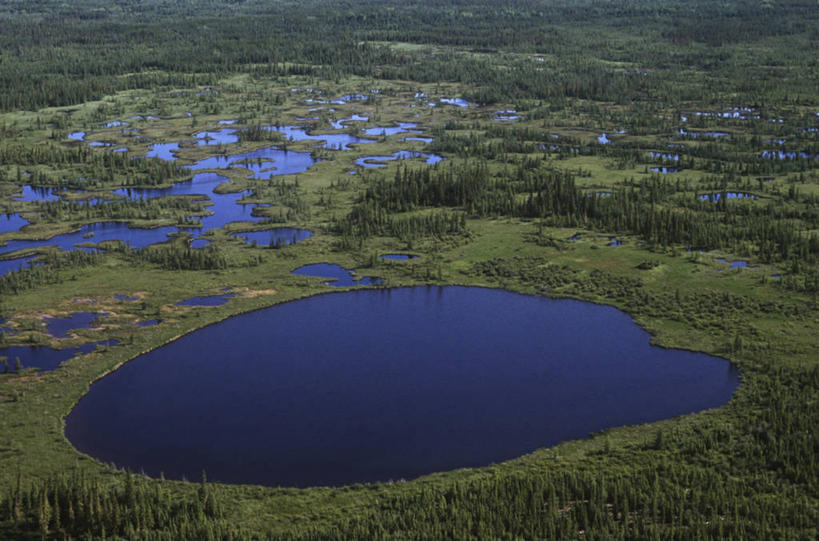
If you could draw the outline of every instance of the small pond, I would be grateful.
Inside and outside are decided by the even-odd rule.
[[[41,371],[49,371],[57,369],[61,363],[78,355],[82,355],[93,352],[99,346],[113,347],[118,344],[117,339],[87,343],[74,348],[54,349],[48,347],[26,346],[12,346],[0,349],[0,356],[6,357],[10,372],[14,370],[18,357],[23,369],[32,368],[37,368]]]
[[[526,296],[498,290],[452,286],[367,290],[321,295],[233,317],[189,334],[138,358],[95,383],[66,419],[66,435],[77,449],[102,461],[158,477],[198,479],[202,470],[214,481],[292,486],[335,485],[415,477],[432,472],[488,465],[610,427],[655,421],[724,405],[738,386],[738,374],[728,361],[703,354],[650,346],[650,336],[618,309],[577,301]]]
[[[46,240],[9,240],[5,247],[0,248],[0,254],[9,253],[13,251],[25,248],[36,248],[46,246],[57,246],[63,250],[81,249],[88,252],[96,251],[96,247],[77,247],[76,244],[121,240],[133,248],[141,248],[148,245],[168,240],[168,234],[178,231],[176,227],[168,226],[150,229],[129,227],[127,223],[119,222],[100,222],[81,226],[78,231],[54,236]]]
[[[0,260],[0,276],[23,269],[29,268],[30,261],[35,258],[40,256],[38,255],[29,256],[4,260]]]
[[[229,128],[225,128],[217,131],[205,131],[194,134],[196,136],[198,145],[203,146],[220,145],[237,143],[239,140],[239,136],[236,129]]]
[[[417,255],[409,254],[385,254],[380,256],[381,259],[388,260],[407,260],[419,258]]]
[[[358,276],[355,270],[348,269],[336,264],[321,263],[302,266],[291,272],[298,275],[325,278],[330,279],[323,284],[330,286],[337,287],[343,287],[377,285],[381,284],[381,279],[377,277],[363,276]]]
[[[107,313],[97,313],[78,312],[70,314],[66,317],[55,317],[45,318],[44,322],[46,326],[47,332],[56,338],[66,338],[70,332],[79,329],[88,328],[93,321],[101,317],[108,315]]]
[[[364,133],[369,136],[381,136],[379,137],[390,136],[402,133],[410,133],[419,134],[423,131],[414,129],[417,127],[417,123],[407,122],[397,122],[395,126],[385,127],[378,127],[368,128],[364,130]]]
[[[717,262],[729,264],[731,269],[740,268],[750,268],[748,265],[748,261],[743,260],[739,260],[729,261],[724,258],[716,258]]]
[[[179,142],[173,142],[171,143],[156,143],[151,145],[145,156],[147,158],[153,158],[155,157],[165,161],[173,161],[177,159],[173,152],[179,150]]]
[[[17,231],[30,223],[27,220],[18,214],[14,213],[15,214],[7,214],[0,216],[0,233],[5,233]]]
[[[61,190],[55,188],[45,187],[36,187],[28,185],[24,185],[22,188],[22,192],[20,196],[16,196],[13,198],[17,201],[54,201],[59,199]]]

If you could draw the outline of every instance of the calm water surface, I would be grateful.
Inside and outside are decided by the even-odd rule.
[[[703,354],[649,346],[649,335],[618,309],[580,302],[525,296],[497,290],[461,287],[418,287],[326,294],[234,317],[200,330],[134,360],[95,384],[67,418],[66,435],[78,449],[101,460],[157,476],[197,479],[204,468],[211,479],[224,482],[298,486],[331,485],[416,477],[431,472],[491,464],[612,426],[654,421],[726,404],[738,384],[737,373],[727,361]]]

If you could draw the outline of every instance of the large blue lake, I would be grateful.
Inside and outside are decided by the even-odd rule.
[[[197,331],[138,358],[94,384],[67,419],[66,434],[77,449],[107,463],[172,478],[197,479],[203,469],[211,479],[221,482],[295,486],[334,485],[415,477],[432,472],[492,464],[612,426],[649,422],[724,405],[738,386],[738,374],[729,362],[709,355],[649,346],[649,335],[618,309],[583,302],[532,297],[496,290],[452,286],[370,290],[321,295],[234,317]]]

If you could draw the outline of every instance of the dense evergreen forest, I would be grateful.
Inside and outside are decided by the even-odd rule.
[[[819,54],[819,4],[812,0],[507,0],[304,0],[7,0],[0,5],[0,210],[0,361],[0,539],[816,539],[819,535]],[[613,305],[627,312],[663,346],[703,351],[726,358],[738,367],[742,384],[727,406],[642,426],[615,428],[492,466],[438,473],[415,480],[304,489],[234,485],[153,478],[98,462],[76,451],[64,435],[65,418],[93,382],[144,352],[233,315],[327,291],[324,283],[290,274],[297,266],[322,262],[354,265],[381,279],[385,287],[426,284],[474,285]],[[102,339],[118,341],[46,372],[6,358],[5,347],[34,345],[64,348]],[[44,330],[42,318],[78,310],[77,305],[110,312],[112,322],[61,341]],[[87,229],[102,222],[151,230],[179,229],[137,248]],[[188,310],[178,300],[227,290],[241,292],[224,307]],[[309,242],[272,235],[281,226],[310,229]],[[219,175],[210,185],[195,184],[201,170]],[[81,249],[65,248],[58,239],[74,234]],[[243,242],[239,235],[261,232],[271,240]],[[383,261],[384,253],[411,254],[405,262]],[[275,160],[310,164],[290,172]]]
[[[233,71],[275,75],[310,74],[329,81],[350,75],[424,82],[455,81],[465,85],[465,96],[488,103],[526,98],[580,98],[626,103],[652,96],[671,104],[690,99],[706,103],[728,92],[739,102],[760,106],[809,101],[816,83],[816,57],[802,53],[801,40],[816,40],[816,14],[813,2],[790,1],[770,3],[747,0],[722,4],[643,0],[608,2],[585,0],[577,2],[395,2],[367,1],[328,5],[324,2],[33,2],[7,3],[2,23],[0,80],[4,90],[0,110],[76,104],[121,90],[210,83]],[[389,47],[397,42],[461,48],[434,55]],[[502,57],[508,52],[548,55],[548,71],[518,59]],[[610,68],[622,62],[661,72],[661,76],[641,76]],[[776,40],[776,52],[760,51],[761,57],[741,45]],[[499,62],[509,62],[504,70],[495,69]]]

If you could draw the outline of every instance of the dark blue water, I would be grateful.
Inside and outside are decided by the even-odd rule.
[[[253,177],[259,179],[268,179],[273,176],[300,173],[305,171],[317,161],[311,157],[309,153],[283,150],[273,147],[269,147],[245,153],[227,156],[215,156],[207,158],[187,167],[192,170],[219,169],[241,167],[251,172]]]
[[[197,174],[189,181],[177,183],[168,188],[154,189],[150,188],[144,189],[126,188],[115,190],[117,194],[133,199],[146,199],[158,197],[188,195],[197,195],[209,196],[210,202],[204,207],[213,214],[200,218],[201,228],[196,228],[197,234],[203,234],[213,229],[220,228],[229,223],[240,221],[251,222],[258,222],[261,218],[252,215],[252,210],[255,205],[239,203],[249,192],[226,193],[222,194],[213,191],[217,186],[229,182],[228,178],[214,173],[206,172]],[[200,247],[208,243],[203,239],[198,239],[192,242],[192,247]],[[299,237],[300,241],[307,237]]]
[[[418,158],[425,158],[426,164],[435,164],[445,159],[435,154],[401,150],[390,156],[366,156],[355,160],[355,164],[366,168],[375,168],[386,167],[386,164],[376,162],[380,162]]]
[[[729,261],[724,258],[716,258],[717,263],[718,262],[730,264],[730,269],[741,268],[748,268],[748,262],[744,260],[739,260]]]
[[[66,319],[61,317],[47,318],[44,321],[46,326],[47,332],[56,338],[63,338],[67,336],[69,332],[77,329],[88,328],[93,321],[107,314],[95,313],[78,312],[70,314]]]
[[[210,240],[204,239],[194,239],[196,240],[192,240],[189,244],[191,248],[197,249],[202,248],[210,244]]]
[[[652,173],[653,172],[657,172],[665,174],[677,173],[679,171],[677,168],[671,167],[655,167],[651,168]]]
[[[356,286],[381,285],[381,278],[368,276],[358,276],[354,270],[348,269],[336,264],[321,263],[302,266],[296,269],[291,273],[306,276],[325,278],[330,279],[324,285],[336,287],[351,287]]]
[[[739,383],[736,371],[728,362],[708,355],[649,346],[649,336],[627,315],[613,308],[575,301],[524,296],[497,290],[460,287],[421,287],[322,295],[238,316],[200,330],[134,360],[95,384],[67,418],[66,435],[78,449],[108,463],[159,476],[194,479],[205,469],[210,479],[224,482],[298,486],[333,485],[416,477],[430,472],[487,465],[610,427],[659,420],[726,404]]]
[[[226,293],[226,294],[207,296],[197,296],[186,299],[177,303],[177,306],[217,306],[226,304],[230,298],[231,298],[235,295],[231,293]]]
[[[0,215],[0,233],[5,233],[17,231],[30,223],[18,214],[6,214],[4,215]]]
[[[0,261],[0,276],[29,267],[29,262],[39,255],[30,256]]]
[[[199,173],[193,176],[191,180],[182,182],[178,182],[167,188],[121,188],[113,191],[114,193],[131,199],[137,199],[141,200],[161,197],[191,195],[200,195],[214,197],[220,197],[219,193],[214,195],[213,190],[221,184],[229,182],[229,178],[213,173]]]
[[[206,172],[197,174],[189,181],[177,183],[167,188],[122,188],[113,192],[131,199],[148,199],[158,197],[189,195],[198,195],[207,196],[211,202],[205,203],[205,209],[212,214],[200,217],[201,228],[193,228],[198,234],[203,234],[213,229],[220,228],[229,223],[240,221],[251,222],[256,222],[261,219],[252,215],[252,210],[255,205],[239,203],[250,192],[241,192],[220,194],[213,191],[217,186],[229,182],[228,178],[214,173]],[[197,239],[195,247],[207,244]]]
[[[47,347],[23,346],[12,346],[0,349],[0,356],[6,357],[10,372],[14,370],[17,358],[19,358],[24,369],[31,368],[37,368],[43,371],[50,371],[56,369],[61,363],[78,355],[86,354],[95,350],[97,346],[114,346],[118,343],[116,339],[84,344],[75,348],[67,348],[58,350]]]
[[[232,234],[232,236],[239,238],[250,244],[254,243],[258,246],[263,247],[271,247],[294,244],[312,236],[312,232],[308,230],[284,227],[277,228],[259,231],[243,232]]]
[[[214,214],[200,218],[202,226],[200,232],[203,233],[210,230],[220,228],[229,223],[238,221],[253,222],[259,221],[261,218],[252,216],[252,211],[253,205],[242,204],[238,202],[245,196],[245,192],[212,195],[212,204],[205,208]]]
[[[296,126],[270,126],[264,128],[279,133],[280,133],[287,139],[292,141],[313,140],[325,142],[324,148],[336,150],[349,150],[351,144],[364,144],[377,142],[375,140],[363,138],[346,134],[318,134],[316,135],[308,134],[305,128]]]
[[[18,201],[54,201],[60,198],[60,190],[54,188],[42,187],[35,187],[27,185],[22,186],[22,194],[19,196],[15,196],[14,199]]]
[[[132,296],[117,294],[119,295],[114,295],[114,299],[119,301],[126,302],[131,302],[139,300],[140,297],[136,296]]]
[[[406,141],[417,141],[425,143],[431,143],[434,139],[435,138],[425,137],[407,137],[403,140]]]
[[[623,245],[623,241],[616,239],[616,237],[611,237],[610,240],[609,244],[606,246],[613,247],[619,246]]]
[[[63,250],[81,249],[88,252],[95,251],[96,248],[74,246],[79,243],[99,243],[105,241],[121,240],[133,248],[141,248],[148,245],[168,240],[168,235],[177,231],[176,227],[167,226],[151,229],[130,228],[127,223],[117,222],[101,222],[84,225],[76,232],[58,235],[46,240],[11,240],[7,242],[6,246],[0,249],[0,255],[24,248],[35,248],[45,246],[57,246]]]
[[[390,260],[404,260],[415,259],[419,256],[410,254],[385,254],[380,256],[381,259]]]

